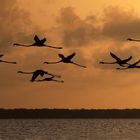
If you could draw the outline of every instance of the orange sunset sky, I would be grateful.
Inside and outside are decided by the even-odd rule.
[[[140,69],[135,69],[122,71],[116,70],[117,65],[100,65],[99,61],[103,60],[108,61],[113,61],[109,54],[111,52],[122,58],[126,58],[131,55],[133,56],[132,63],[140,59],[140,42],[130,42],[126,40],[129,37],[136,38],[140,38],[140,0],[129,0],[125,1],[119,0],[57,0],[0,0],[0,54],[4,54],[3,60],[17,61],[18,65],[15,65],[0,63],[0,108],[140,108]],[[24,75],[16,73],[18,70],[27,71],[33,71],[37,69],[44,69],[51,73],[62,75],[61,79],[65,81],[64,83],[46,82],[30,82],[31,75]],[[29,48],[20,47],[16,47],[12,45],[15,42],[28,44],[32,43],[34,35],[37,35],[42,38],[46,36],[48,44],[56,46],[63,46],[64,50],[56,50],[48,48],[37,48],[33,47]],[[46,65],[42,63],[45,61],[58,61],[58,52],[67,55],[72,53],[76,51],[76,55],[73,60],[88,67],[84,69],[71,64],[66,64]]]

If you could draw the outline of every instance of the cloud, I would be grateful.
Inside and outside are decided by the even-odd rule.
[[[11,1],[7,0],[3,1],[2,1],[0,5],[0,25],[1,29],[0,40],[0,46],[1,51],[8,51],[11,47],[13,43],[14,40],[17,40],[22,37],[23,38],[27,39],[27,35],[28,36],[31,34],[32,30],[35,27],[32,27],[32,22],[31,22],[29,13],[24,10],[20,8],[19,8],[18,4],[16,0]]]
[[[140,27],[140,18],[133,10],[129,10],[121,9],[120,7],[116,6],[109,6],[103,10],[103,12],[102,16],[98,15],[88,15],[83,19],[76,13],[74,8],[72,7],[61,8],[60,14],[57,19],[57,26],[55,26],[54,30],[56,31],[57,30],[62,37],[62,41],[65,47],[73,46],[78,46],[78,47],[90,45],[94,43],[95,42],[99,42],[103,41],[114,40],[119,42],[126,41],[126,38],[131,37],[138,37],[140,33],[139,29]]]
[[[113,38],[113,39],[117,39],[117,41],[122,40],[124,40],[129,37],[134,36],[138,36],[140,33],[140,31],[138,30],[140,27],[140,17],[132,10],[123,10],[119,7],[112,7],[110,6],[104,9],[104,13],[103,20],[104,22],[101,34],[106,37]]]
[[[58,24],[58,29],[61,29],[62,36],[63,40],[62,39],[64,46],[82,46],[87,45],[90,41],[95,39],[99,31],[98,30],[94,25],[95,22],[96,24],[96,17],[94,15],[86,17],[86,19],[82,19],[75,13],[74,8],[70,7],[65,7],[67,8],[62,8],[59,16],[57,20]]]

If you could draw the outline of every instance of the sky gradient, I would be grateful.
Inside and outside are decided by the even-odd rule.
[[[17,61],[18,65],[13,65],[1,63],[0,68],[1,77],[0,80],[0,108],[80,108],[140,108],[140,70],[136,69],[124,71],[116,71],[117,65],[100,65],[98,62],[104,60],[109,61],[113,61],[109,54],[111,51],[122,58],[128,58],[131,54],[134,58],[130,62],[134,62],[140,59],[140,43],[130,42],[126,40],[129,37],[136,38],[140,38],[140,17],[139,0],[129,0],[125,1],[119,0],[100,0],[96,1],[90,0],[86,2],[83,0],[34,0],[34,2],[31,0],[1,0],[0,11],[0,25],[1,29],[0,40],[0,53],[5,55],[2,59],[13,61]],[[27,75],[18,74],[17,70],[28,71],[33,71],[37,69],[43,69],[53,73],[61,75],[64,83],[47,82],[35,83],[30,82],[31,76]],[[32,43],[34,35],[36,34],[40,37],[46,37],[48,45],[63,46],[64,50],[55,50],[47,48],[30,48],[14,47],[12,44],[16,42],[21,43]],[[87,66],[87,70],[71,64],[66,64],[46,65],[42,63],[45,61],[58,61],[58,53],[64,53],[66,56],[74,52],[77,52],[74,61]]]

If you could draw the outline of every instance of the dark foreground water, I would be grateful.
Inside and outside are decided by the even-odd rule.
[[[32,120],[30,119],[26,120],[22,119],[16,120],[12,119],[8,120],[4,119],[6,120],[0,120],[0,140],[140,140],[140,120],[138,119],[45,119],[39,120],[36,119]]]

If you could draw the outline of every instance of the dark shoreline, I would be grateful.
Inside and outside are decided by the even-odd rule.
[[[140,119],[140,109],[0,109],[0,119],[64,119],[62,118],[69,119],[92,119],[90,118],[97,119],[132,119],[130,118],[136,119]]]

